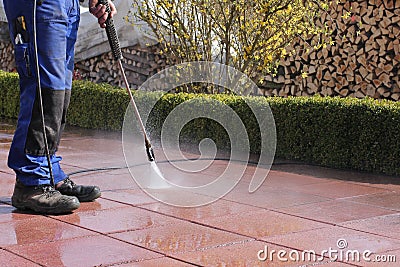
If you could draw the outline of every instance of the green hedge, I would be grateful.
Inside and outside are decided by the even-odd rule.
[[[200,95],[180,93],[181,94],[166,94],[158,101],[149,118],[148,125],[154,135],[159,135],[162,123],[171,110],[185,101],[200,98],[199,105],[204,101],[210,101],[216,99],[231,107],[241,118],[245,123],[250,138],[251,152],[257,152],[260,145],[260,134],[257,122],[246,103],[251,102],[261,107],[269,105],[273,113],[276,125],[277,135],[277,145],[276,158],[298,160],[309,163],[338,168],[352,169],[394,175],[400,175],[400,102],[382,101],[370,99],[306,97],[273,98],[255,97],[244,97],[228,95]],[[129,100],[127,93],[122,89],[103,84],[96,85],[90,82],[80,81],[74,81],[72,97],[68,117],[69,124],[87,128],[114,130],[120,130]],[[17,118],[18,112],[18,75],[0,72],[0,116],[8,118]],[[184,127],[182,133],[184,137],[199,140],[205,137],[210,137],[221,147],[229,146],[229,141],[225,130],[214,122],[204,119],[196,119]],[[142,103],[159,98],[161,93],[134,92],[136,102]]]

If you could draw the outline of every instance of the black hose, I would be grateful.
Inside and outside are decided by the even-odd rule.
[[[203,160],[227,161],[231,161],[235,162],[248,164],[253,165],[257,165],[269,167],[273,165],[272,164],[259,164],[258,162],[254,161],[234,160],[227,158],[189,158],[187,159],[165,160],[161,161],[157,161],[157,163],[161,163],[180,162],[188,161]],[[85,169],[68,173],[68,176],[72,176],[78,174],[90,172],[106,171],[111,170],[117,170],[130,168],[135,167],[143,166],[149,164],[148,162],[143,162],[145,163],[136,164],[129,166],[122,166],[104,167]],[[277,165],[276,162],[274,165]]]

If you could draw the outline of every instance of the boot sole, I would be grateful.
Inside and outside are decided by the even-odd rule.
[[[89,194],[83,195],[76,194],[69,192],[63,192],[63,190],[58,189],[61,193],[61,194],[69,196],[73,196],[77,198],[78,198],[79,202],[91,202],[100,197],[101,196],[101,192],[99,188],[94,188]]]
[[[22,211],[33,211],[37,213],[44,214],[65,214],[69,213],[78,208],[79,208],[80,204],[79,202],[70,204],[71,205],[60,207],[60,206],[48,208],[46,208],[34,206],[28,203],[15,203],[17,202],[12,200],[12,206]]]
[[[79,200],[81,202],[89,202],[93,201],[101,196],[101,192],[99,191],[92,191],[92,193],[88,195],[79,197],[77,196],[76,196]]]

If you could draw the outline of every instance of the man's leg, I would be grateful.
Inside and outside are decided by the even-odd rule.
[[[59,144],[61,136],[65,126],[68,107],[69,105],[71,93],[73,72],[74,68],[74,48],[77,36],[80,18],[79,1],[77,0],[71,0],[68,7],[69,11],[68,16],[68,24],[66,38],[65,68],[65,83],[64,87],[65,89],[63,110],[60,123],[60,129],[57,141],[57,145]],[[62,170],[59,162],[62,157],[55,157],[56,161],[53,165],[54,175],[56,185],[56,189],[65,195],[76,196],[81,202],[92,201],[102,195],[98,186],[79,185],[75,184]]]
[[[44,1],[37,9],[37,29],[33,28],[33,1],[15,0],[3,0],[9,25],[11,38],[15,45],[15,55],[17,68],[20,78],[20,110],[17,127],[9,153],[8,164],[16,173],[17,181],[12,200],[14,206],[21,209],[31,209],[43,213],[62,213],[69,212],[80,206],[77,198],[65,196],[50,186],[49,166],[45,154],[45,147],[37,94],[37,78],[34,64],[35,56],[33,43],[34,37],[32,33],[36,30],[38,43],[38,57],[40,68],[44,113],[49,150],[53,158],[56,148],[65,97],[64,81],[65,77],[65,57],[66,43],[65,39],[68,19],[63,1],[70,1],[72,0],[52,1]],[[22,42],[16,38],[19,31],[23,31],[16,23],[23,15],[24,32]]]

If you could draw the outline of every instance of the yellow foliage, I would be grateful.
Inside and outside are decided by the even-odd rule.
[[[137,11],[130,16],[146,22],[160,42],[165,52],[180,57],[180,62],[186,62],[196,60],[218,61],[231,66],[259,80],[265,74],[274,70],[277,62],[280,58],[285,56],[289,53],[285,48],[296,38],[311,39],[308,37],[320,34],[328,34],[329,30],[328,26],[319,27],[314,24],[315,19],[321,9],[327,9],[331,1],[321,0],[216,0],[133,0],[133,5],[137,7]],[[318,49],[334,42],[319,42],[309,44]],[[345,12],[344,16],[349,16]]]

